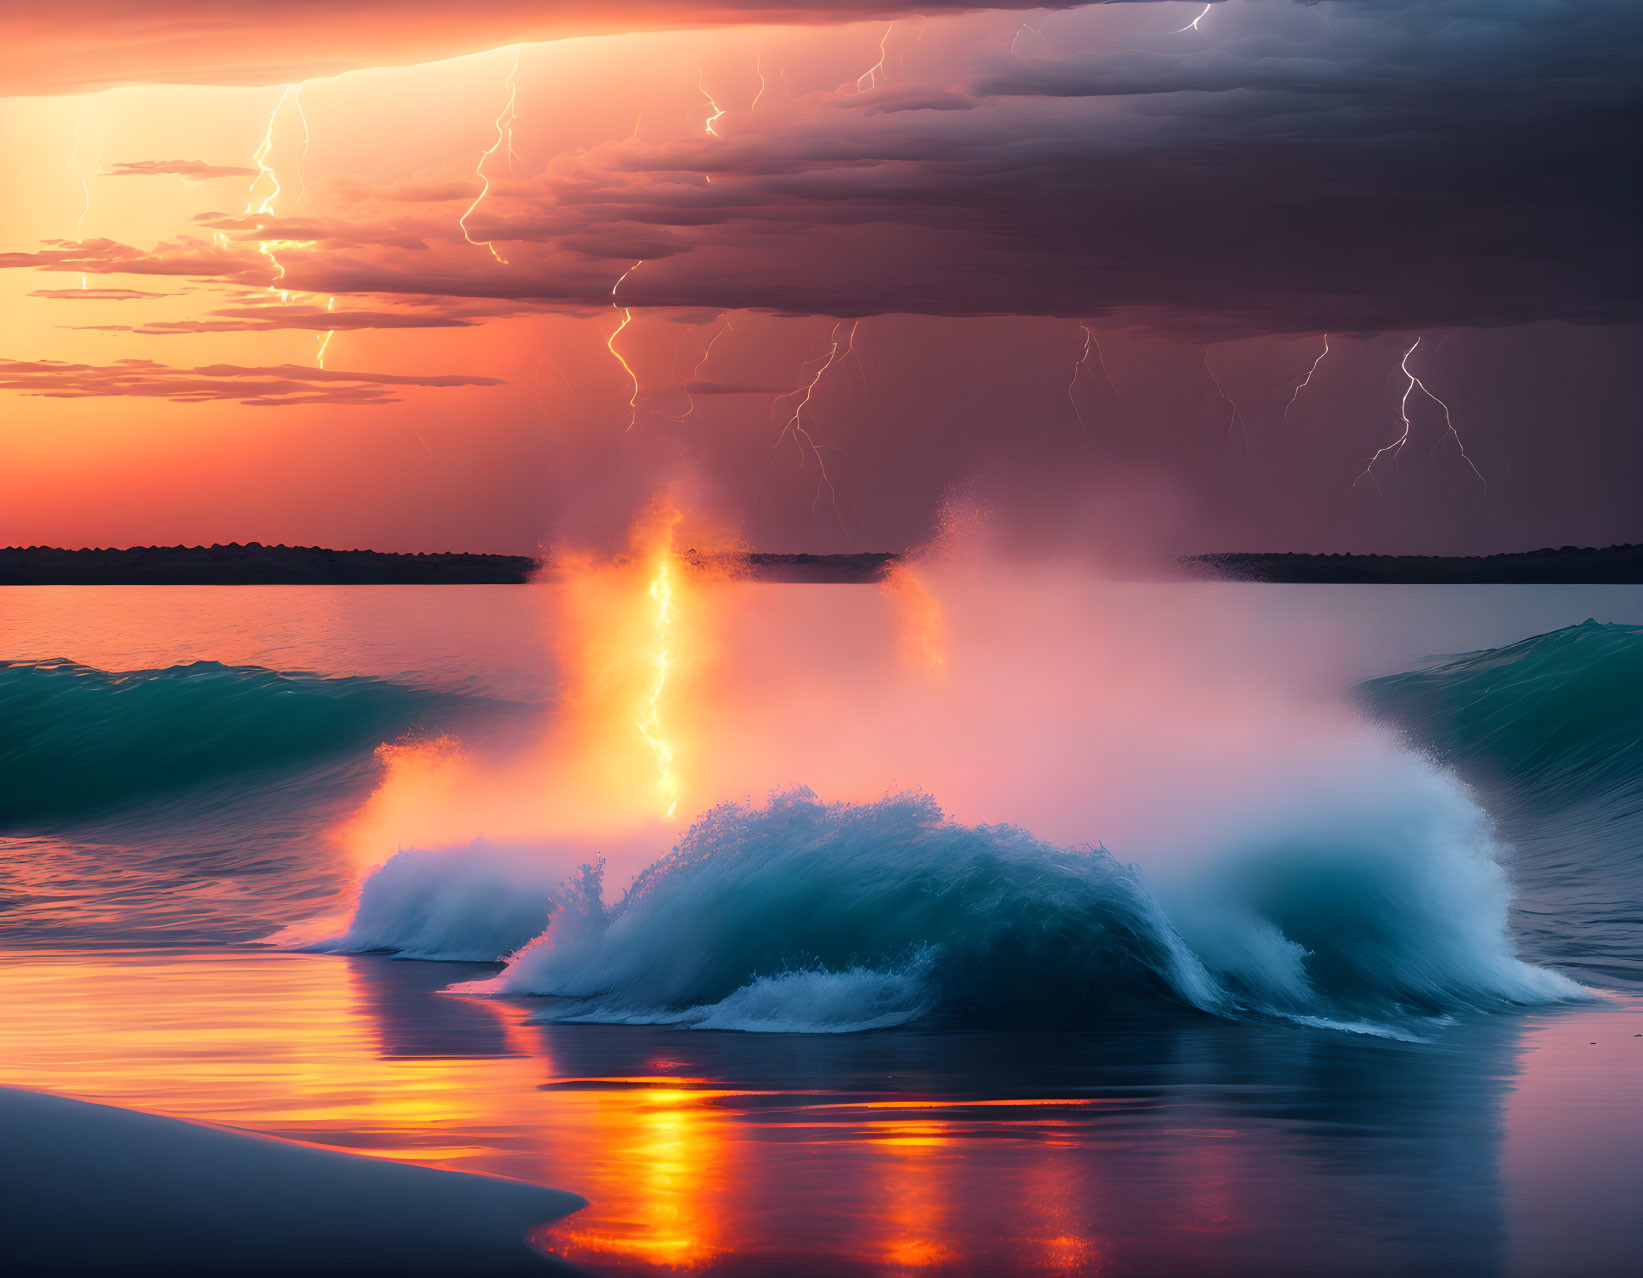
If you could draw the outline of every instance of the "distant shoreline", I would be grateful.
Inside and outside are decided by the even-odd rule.
[[[523,584],[544,571],[552,573],[552,562],[531,556],[450,552],[419,554],[269,545],[254,543],[188,547],[180,546],[68,550],[48,547],[0,547],[0,586],[85,585],[466,584]],[[832,555],[754,553],[705,556],[687,550],[685,558],[699,568],[767,582],[869,582],[879,580],[898,556],[890,552]]]
[[[1620,545],[1603,548],[1562,547],[1476,557],[1442,556],[1268,553],[1217,553],[1182,557],[1182,566],[1199,575],[1222,580],[1275,583],[1371,584],[1643,584],[1643,545]]]
[[[251,543],[226,545],[67,549],[44,547],[0,547],[0,586],[86,585],[461,584],[519,584],[554,573],[551,557],[445,552],[415,554]],[[1643,544],[1600,548],[1563,547],[1479,557],[1235,552],[1183,556],[1180,564],[1194,576],[1225,581],[1336,584],[1643,584]],[[770,583],[870,583],[880,581],[902,556],[894,552],[823,554],[752,552],[705,554],[684,550],[681,557],[697,570]]]

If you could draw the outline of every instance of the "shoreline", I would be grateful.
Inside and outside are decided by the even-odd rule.
[[[1567,546],[1484,556],[1451,556],[1226,552],[1183,556],[1179,563],[1192,574],[1212,580],[1282,584],[1380,584],[1643,585],[1643,543],[1596,548]]]
[[[425,585],[488,584],[521,585],[555,576],[552,557],[454,552],[403,553],[250,543],[229,545],[69,549],[46,547],[0,547],[0,586],[217,585]],[[771,583],[847,583],[879,581],[902,556],[892,551],[833,554],[757,552],[705,553],[692,549],[681,553],[681,559],[693,571]]]
[[[0,1196],[8,1208],[8,1227],[0,1235],[0,1266],[17,1273],[152,1272],[173,1274],[390,1273],[538,1274],[568,1271],[527,1242],[527,1235],[587,1205],[578,1195],[517,1180],[402,1163],[16,1087],[0,1087]]]

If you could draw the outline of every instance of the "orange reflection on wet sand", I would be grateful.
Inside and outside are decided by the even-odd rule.
[[[723,1206],[714,1190],[725,1153],[719,1133],[725,1118],[712,1106],[729,1093],[685,1086],[698,1080],[669,1078],[669,1087],[556,1089],[547,1044],[518,1005],[474,999],[439,999],[461,1013],[440,1037],[417,1043],[383,1013],[393,991],[372,987],[373,975],[400,967],[385,960],[228,950],[213,952],[40,952],[6,957],[0,982],[0,1020],[7,1028],[0,1083],[346,1148],[358,1153],[572,1186],[598,1204],[553,1241],[564,1252],[614,1252],[666,1265],[710,1259],[721,1248]]]

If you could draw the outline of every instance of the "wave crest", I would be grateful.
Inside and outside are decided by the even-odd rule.
[[[1589,621],[1503,647],[1468,654],[1422,669],[1371,680],[1359,686],[1359,694],[1376,710],[1395,718],[1446,762],[1485,782],[1503,783],[1512,794],[1543,806],[1564,807],[1621,789],[1636,789],[1643,778],[1643,627]]]
[[[0,797],[0,826],[69,818],[231,777],[309,762],[349,750],[368,748],[456,700],[369,678],[283,674],[258,667],[233,667],[206,661],[160,669],[108,672],[65,660],[29,663],[0,662]]]
[[[841,1032],[917,1023],[956,1025],[1089,1025],[1180,1014],[1265,1015],[1377,1033],[1407,1033],[1457,1010],[1581,998],[1581,986],[1514,956],[1505,925],[1510,889],[1482,815],[1454,784],[1408,760],[1395,789],[1366,792],[1355,807],[1327,793],[1261,829],[1230,834],[1212,859],[1175,867],[1158,888],[1100,847],[1058,848],[1012,826],[966,826],[950,821],[927,795],[899,795],[869,805],[825,804],[805,790],[776,795],[764,806],[722,805],[702,817],[674,851],[647,869],[613,908],[604,906],[595,874],[557,893],[552,922],[495,977],[455,987],[464,993],[554,995],[547,1018],[798,1032]],[[447,860],[451,882],[468,873]]]

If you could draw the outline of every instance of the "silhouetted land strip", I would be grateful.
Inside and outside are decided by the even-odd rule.
[[[734,555],[704,555],[692,550],[686,552],[686,558],[707,571],[722,571],[732,575],[768,582],[839,583],[879,581],[900,556],[891,552],[866,552],[847,554],[789,554],[766,552],[739,553]]]
[[[1476,557],[1273,553],[1223,553],[1183,557],[1182,564],[1204,575],[1222,579],[1273,583],[1546,584],[1643,584],[1643,545],[1618,545],[1605,548],[1562,547]]]
[[[553,566],[530,556],[454,553],[406,554],[252,543],[242,544],[69,550],[46,547],[0,548],[0,585],[430,584],[515,584],[527,581],[542,568],[551,576]],[[686,556],[704,569],[771,582],[861,582],[878,580],[896,556],[888,553],[836,555],[754,553],[729,556],[703,555],[691,550]]]

